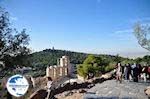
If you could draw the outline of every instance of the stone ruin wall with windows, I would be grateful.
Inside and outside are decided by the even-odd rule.
[[[63,57],[57,60],[57,65],[52,66],[48,66],[46,69],[46,76],[49,77],[50,77],[54,80],[58,79],[62,77],[68,76],[69,75],[70,67],[71,67],[70,64],[71,66],[70,61],[68,56],[61,56]]]

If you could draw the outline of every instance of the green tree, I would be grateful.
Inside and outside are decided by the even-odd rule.
[[[84,60],[83,64],[90,64],[95,65],[93,64],[97,62],[97,61],[96,57],[94,55],[90,55]]]
[[[77,66],[77,73],[81,76],[85,78],[86,78],[87,74],[86,70],[84,69],[82,64],[81,64]]]
[[[119,62],[123,59],[118,55],[120,54],[117,54],[114,60],[115,62]]]
[[[141,63],[143,60],[143,59],[139,57],[135,59],[136,64],[137,63]]]
[[[136,23],[134,27],[134,32],[133,32],[138,41],[138,42],[141,46],[142,47],[145,49],[150,51],[150,37],[149,39],[150,35],[150,26],[148,25],[141,25],[140,23]]]
[[[29,42],[29,35],[26,34],[26,30],[24,29],[20,32],[13,28],[12,29],[10,24],[9,17],[9,13],[5,11],[3,10],[5,9],[0,8],[0,61],[4,62],[6,67],[13,66],[13,65],[22,64],[22,57],[27,55],[30,51],[27,47],[28,43],[29,44],[28,40]]]
[[[90,74],[97,75],[99,72],[101,68],[101,65],[103,65],[101,57],[97,57],[93,55],[88,55],[88,57],[84,60],[83,64],[81,64],[77,67],[77,71],[80,76],[86,77]]]

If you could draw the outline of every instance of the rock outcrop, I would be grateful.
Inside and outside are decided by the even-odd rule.
[[[88,92],[84,94],[84,98],[87,99],[94,99],[92,98],[97,99],[147,99],[147,97],[144,92],[144,90],[148,85],[144,83],[139,83],[124,81],[120,84],[119,82],[116,82],[116,80],[108,80],[100,84],[99,83],[97,84],[93,87],[87,91]],[[148,93],[148,90],[147,91]]]
[[[37,91],[32,94],[29,98],[30,99],[45,99],[47,95],[47,91],[43,89],[41,89]]]
[[[72,90],[78,90],[82,93],[83,93],[87,92],[83,89],[88,89],[94,86],[95,86],[96,83],[101,83],[105,81],[106,80],[111,79],[114,73],[115,72],[111,72],[104,74],[102,77],[96,78],[91,81],[87,81],[80,83],[75,82],[73,83],[69,83],[63,84],[59,86],[55,87],[54,91],[53,92],[54,96],[55,95],[65,92]],[[44,98],[47,94],[46,90],[42,89],[39,90],[33,93],[30,97],[30,99],[43,99],[43,96]],[[45,81],[46,81],[45,78],[39,78],[35,79],[35,81],[37,86],[37,82],[39,84],[43,84],[47,83]],[[42,81],[43,81],[43,83],[41,83]],[[36,98],[39,97],[41,98]],[[41,81],[39,80],[43,80]]]
[[[150,97],[150,86],[148,87],[147,87],[144,91],[146,95]]]
[[[115,70],[114,70],[110,72],[102,75],[101,78],[108,79],[112,78],[115,73]]]

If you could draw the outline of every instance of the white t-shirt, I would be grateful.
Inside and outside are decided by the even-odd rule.
[[[136,66],[136,64],[134,64],[130,67],[132,67],[133,70]]]
[[[52,85],[52,81],[48,81],[47,84],[47,88],[50,89]]]

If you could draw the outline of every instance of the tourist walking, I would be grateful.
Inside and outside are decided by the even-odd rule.
[[[118,81],[121,83],[122,81],[122,69],[120,61],[119,63],[117,63],[116,73],[117,77],[116,76],[117,80]]]
[[[144,81],[145,83],[147,80],[147,75],[148,67],[145,65],[142,70]]]
[[[139,69],[136,64],[134,64],[135,66],[133,69],[133,80],[134,82],[138,82]]]
[[[131,76],[130,80],[133,80],[134,77],[133,72],[134,68],[136,67],[136,63],[135,63],[131,65]]]
[[[133,77],[132,72],[131,74],[132,69],[130,63],[128,63],[127,67],[128,65],[128,70],[129,80],[131,81]]]
[[[146,65],[144,65],[143,69],[142,69],[144,81],[145,83],[147,80],[147,69],[148,69]]]
[[[127,65],[125,64],[124,70],[125,80],[129,80],[129,65]]]
[[[139,73],[138,78],[141,79],[142,68],[141,64],[139,64],[137,65],[139,72],[138,70]]]
[[[47,77],[48,81],[47,82],[47,93],[48,91],[47,98],[45,99],[51,99],[53,97],[52,92],[52,84],[53,82],[51,77]]]

